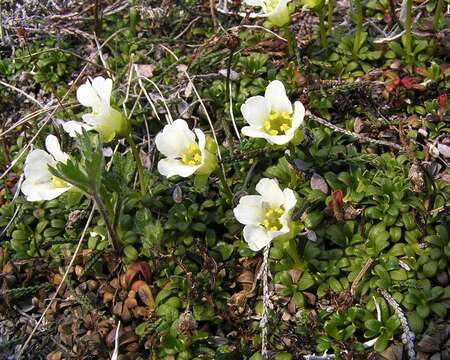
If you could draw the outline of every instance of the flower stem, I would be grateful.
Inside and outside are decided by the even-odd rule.
[[[303,262],[301,260],[298,254],[297,243],[294,237],[289,240],[289,245],[288,252],[289,250],[289,255],[294,261],[294,268],[299,270],[303,270],[304,268]]]
[[[136,35],[137,15],[136,4],[136,0],[129,0],[129,20],[130,18],[129,25],[129,32],[130,36],[134,37]]]
[[[332,32],[332,19],[334,7],[335,0],[329,0],[328,5],[328,17],[327,22],[328,20],[328,26],[327,35],[330,36]]]
[[[109,218],[108,212],[105,205],[99,195],[95,188],[93,190],[91,195],[105,223],[108,233],[110,239],[114,250],[119,256],[120,253],[120,247],[117,235],[115,230]]]
[[[437,31],[439,27],[439,24],[442,13],[443,6],[444,4],[444,0],[438,0],[436,7],[435,12],[433,19],[433,26],[435,31]]]
[[[320,30],[320,44],[322,48],[325,48],[327,45],[327,39],[325,27],[325,7],[323,4],[319,10],[319,18],[320,24],[319,22]]]
[[[353,57],[356,58],[358,57],[360,47],[361,47],[362,28],[363,18],[363,13],[362,0],[355,0],[356,10],[356,31],[354,39],[353,48]]]
[[[283,27],[285,34],[287,38],[288,46],[288,50],[289,56],[294,56],[295,54],[294,41],[294,37],[290,28],[288,24]]]
[[[126,136],[128,143],[129,143],[134,157],[136,162],[138,173],[139,180],[141,192],[142,195],[146,194],[145,193],[145,181],[142,163],[138,150],[134,141],[131,134],[130,133]]]
[[[222,171],[222,167],[220,166],[218,167],[217,168],[217,174],[221,183],[225,193],[228,201],[231,203],[233,196],[232,192],[230,188]]]
[[[405,29],[404,40],[406,56],[406,60],[408,67],[412,68],[414,60],[413,58],[412,49],[412,37],[411,33],[412,29],[412,0],[407,0],[406,7],[406,12]]]

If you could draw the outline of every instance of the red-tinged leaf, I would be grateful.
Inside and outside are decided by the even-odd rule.
[[[337,205],[341,207],[343,207],[344,204],[343,199],[343,194],[342,190],[337,190],[332,193],[333,202]]]
[[[344,217],[344,210],[343,193],[341,190],[337,190],[332,193],[332,199],[328,205],[331,210],[332,210],[333,214],[338,221],[342,221]]]
[[[448,97],[447,93],[442,93],[444,94],[439,95],[437,100],[438,100],[439,107],[444,110],[446,110],[448,107]]]
[[[396,88],[397,86],[393,83],[386,85],[385,91],[386,89],[387,93],[389,93],[393,92]]]
[[[416,67],[416,73],[420,75],[425,76],[428,74],[428,70],[426,68],[420,67]]]
[[[401,83],[403,87],[407,89],[411,89],[413,85],[414,80],[411,77],[407,76],[402,79],[401,78]]]
[[[127,284],[131,284],[132,282],[138,274],[141,274],[146,282],[149,283],[151,280],[151,272],[150,267],[148,263],[144,261],[139,261],[130,265],[127,272],[126,273],[126,278]]]

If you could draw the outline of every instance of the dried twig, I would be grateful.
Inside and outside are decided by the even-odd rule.
[[[260,322],[261,334],[262,343],[261,348],[261,353],[264,360],[268,360],[267,337],[268,332],[269,310],[272,307],[268,285],[269,263],[268,259],[270,247],[268,244],[264,249],[263,254],[262,272],[263,290],[263,307],[262,314]]]
[[[360,281],[371,266],[372,265],[374,261],[372,258],[368,258],[368,259],[363,267],[357,275],[353,281],[351,287],[350,292],[353,298],[354,295],[355,296],[356,291]]]
[[[350,130],[343,129],[329,122],[328,121],[317,116],[306,110],[306,115],[309,119],[317,122],[337,132],[345,134],[349,136],[357,139],[361,142],[391,147],[399,150],[403,150],[403,147],[395,143],[387,141],[369,138],[369,137],[349,131]]]
[[[409,326],[408,322],[404,313],[400,306],[388,292],[384,289],[378,289],[379,292],[393,309],[400,321],[403,328],[402,341],[406,346],[408,353],[409,358],[412,360],[416,359],[415,347],[414,343],[415,339],[415,334],[411,330]]]

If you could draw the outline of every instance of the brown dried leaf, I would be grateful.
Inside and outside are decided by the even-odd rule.
[[[109,349],[110,348],[114,348],[115,339],[117,330],[117,327],[114,327],[108,334],[105,339],[105,342]],[[122,329],[119,329],[119,334],[118,336],[119,342],[120,344],[120,339],[121,337],[124,333]]]
[[[291,277],[292,283],[296,284],[300,278],[302,271],[296,269],[292,269],[288,271]]]
[[[62,358],[62,352],[60,351],[54,351],[50,353],[47,356],[47,360],[61,360]]]
[[[150,78],[153,77],[153,72],[155,68],[155,65],[151,64],[136,64],[135,67],[137,72],[139,76]]]
[[[328,194],[329,188],[328,190],[328,186],[324,178],[320,175],[316,173],[314,173],[310,181],[311,189],[315,190],[319,190],[326,194]]]
[[[141,280],[137,280],[139,281],[134,282],[132,286],[132,290],[136,292],[143,303],[153,310],[155,307],[154,297],[153,296],[150,288],[148,284]]]

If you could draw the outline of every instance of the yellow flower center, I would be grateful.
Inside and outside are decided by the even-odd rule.
[[[279,2],[279,0],[266,0],[266,5],[268,12],[272,12],[277,6]]]
[[[281,229],[282,225],[280,221],[280,217],[283,215],[284,211],[283,207],[277,207],[275,208],[268,208],[265,212],[262,224],[268,231],[277,231]]]
[[[60,188],[67,187],[68,185],[66,182],[59,178],[55,176],[52,176],[51,182],[56,188]]]
[[[198,143],[192,143],[186,152],[180,156],[181,160],[182,163],[187,165],[194,166],[199,165],[201,162],[201,153],[197,144]]]
[[[292,120],[290,115],[286,112],[272,112],[269,117],[264,123],[264,130],[270,135],[280,135],[285,134],[287,130],[289,130],[292,126]]]

